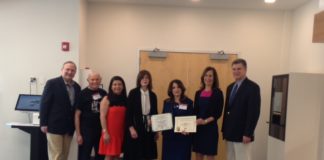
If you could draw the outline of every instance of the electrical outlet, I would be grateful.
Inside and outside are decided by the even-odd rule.
[[[37,81],[36,77],[30,77],[30,83],[35,83]]]

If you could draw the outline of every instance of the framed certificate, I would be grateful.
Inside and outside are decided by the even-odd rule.
[[[175,123],[174,132],[186,132],[195,133],[196,131],[196,116],[177,116],[179,117],[175,117]]]
[[[152,130],[152,131],[156,132],[157,131],[169,130],[173,128],[172,118],[172,114],[170,113],[163,113],[165,114],[161,114],[153,115],[151,116]]]

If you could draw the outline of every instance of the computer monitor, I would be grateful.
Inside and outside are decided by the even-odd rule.
[[[19,95],[15,108],[15,110],[21,111],[38,112],[39,112],[40,109],[41,95],[37,95],[23,94],[19,94]]]

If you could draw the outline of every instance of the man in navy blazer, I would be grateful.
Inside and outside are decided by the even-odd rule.
[[[260,113],[260,105],[261,101],[260,94],[260,89],[258,85],[254,82],[250,80],[246,77],[247,67],[247,62],[243,59],[235,59],[232,64],[232,71],[235,82],[232,83],[227,87],[225,109],[224,112],[222,129],[223,137],[226,141],[227,145],[227,160],[251,160],[251,144],[254,140],[254,131],[256,127],[259,117]]]
[[[80,86],[73,79],[75,75],[77,67],[73,61],[68,61],[63,64],[61,71],[61,76],[48,80],[44,88],[41,101],[40,118],[40,124],[42,132],[46,133],[48,144],[48,155],[50,160],[67,160],[69,150],[72,138],[74,131],[74,118],[75,106],[78,96],[80,92]]]

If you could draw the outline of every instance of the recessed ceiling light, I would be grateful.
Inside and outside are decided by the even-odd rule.
[[[275,3],[276,0],[264,0],[265,3]]]
[[[193,2],[199,2],[201,0],[190,0]]]

